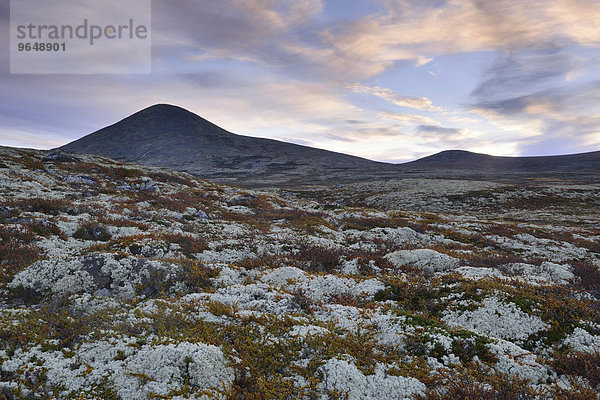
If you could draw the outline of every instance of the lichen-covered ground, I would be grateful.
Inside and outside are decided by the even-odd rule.
[[[250,191],[214,184],[181,173],[123,164],[99,157],[54,155],[36,151],[0,148],[0,398],[73,399],[219,398],[224,399],[597,399],[600,386],[600,194],[598,187],[548,184],[520,186],[477,182],[414,180],[339,186],[324,196]]]

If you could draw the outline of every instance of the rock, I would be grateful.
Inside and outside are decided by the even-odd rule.
[[[394,266],[399,267],[404,265],[408,265],[422,269],[431,272],[441,272],[456,267],[458,264],[458,260],[453,257],[443,254],[431,249],[418,249],[414,250],[402,250],[392,253],[390,253],[385,256]]]
[[[142,182],[137,184],[133,184],[131,187],[135,190],[144,191],[154,192],[159,190],[159,189],[156,182],[150,178],[144,177],[143,179],[142,177]]]
[[[154,192],[159,191],[158,185],[155,181],[148,177],[144,177],[140,183],[128,184],[123,184],[115,186],[116,190],[117,189],[132,191],[141,191]]]
[[[164,290],[179,290],[185,288],[182,282],[183,272],[179,265],[162,261],[104,253],[83,256],[69,260],[44,260],[38,261],[19,273],[10,284],[11,288],[22,287],[43,294],[55,293],[62,294],[87,293],[101,295],[105,297],[115,297],[131,298],[135,296],[153,297]]]
[[[209,217],[207,213],[201,210],[197,210],[194,214],[195,217],[199,219],[208,219]]]
[[[43,157],[42,161],[67,162],[76,162],[80,161],[78,158],[72,155],[60,151],[58,152],[52,152]]]
[[[16,212],[14,208],[9,206],[1,206],[0,209],[0,217],[9,217],[13,216]]]
[[[31,224],[35,221],[31,218],[25,217],[12,217],[14,218],[9,218],[5,219],[5,223],[12,224],[17,224],[26,225]]]
[[[95,185],[96,181],[93,177],[85,175],[66,175],[62,180],[63,182],[71,184],[88,185]]]
[[[1,387],[0,385],[0,399],[4,399],[11,400],[15,399],[15,396],[10,388],[10,387],[2,385]]]
[[[108,241],[112,236],[105,227],[98,225],[91,225],[93,226],[79,228],[73,235],[74,238],[79,239],[85,240],[104,241]]]
[[[233,197],[227,201],[227,204],[231,206],[251,206],[255,204],[258,199],[258,197],[251,194],[243,194],[241,195],[237,195]]]
[[[323,206],[324,209],[333,209],[342,208],[347,206],[347,202],[343,200],[338,199],[331,202],[325,203]]]

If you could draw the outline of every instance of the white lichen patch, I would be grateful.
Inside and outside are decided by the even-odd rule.
[[[504,302],[496,298],[485,298],[480,306],[473,311],[463,310],[450,310],[444,313],[442,320],[450,326],[463,328],[487,334],[493,337],[503,339],[521,341],[527,339],[530,335],[549,328],[548,324],[543,322],[539,317],[525,313],[514,304],[510,303]]]
[[[375,400],[383,398],[393,400],[401,400],[414,398],[413,396],[417,394],[423,394],[426,388],[424,384],[413,378],[386,375],[384,366],[378,365],[373,375],[364,375],[354,364],[342,359],[332,359],[320,368],[324,376],[322,387],[329,392],[346,393],[349,400]]]

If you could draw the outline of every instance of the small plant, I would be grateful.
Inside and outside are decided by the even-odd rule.
[[[588,291],[600,301],[600,269],[590,261],[577,261],[571,263],[575,277],[576,275],[574,282],[576,286]]]
[[[39,258],[42,254],[39,248],[32,243],[35,239],[35,235],[29,227],[25,227],[22,229],[8,227],[0,225],[0,287],[4,287],[19,272]]]

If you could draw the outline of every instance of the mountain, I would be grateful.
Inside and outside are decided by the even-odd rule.
[[[338,183],[393,179],[407,177],[430,178],[453,178],[519,182],[522,178],[597,181],[600,168],[600,152],[595,152],[571,155],[536,157],[499,157],[459,150],[444,151],[415,161],[402,164],[390,164],[320,149],[268,139],[238,135],[230,132],[182,108],[166,104],[158,104],[140,111],[116,123],[83,137],[60,148],[65,151],[105,156],[117,160],[170,168],[215,181],[249,187],[327,185]]]
[[[249,178],[256,183],[290,182],[297,180],[305,181],[309,178],[317,183],[352,176],[353,172],[377,171],[385,168],[386,164],[344,154],[268,139],[251,137],[234,134],[180,107],[164,104],[158,104],[140,111],[118,122],[61,147],[61,150],[105,156],[116,160],[132,162],[146,165],[166,167],[203,177],[233,183],[245,183]]]
[[[600,170],[600,151],[568,155],[520,157],[501,157],[459,150],[448,150],[404,164],[403,168],[422,168],[430,170],[438,169],[484,171],[491,172],[495,171],[500,172],[536,172],[540,173],[553,172],[594,172]]]

